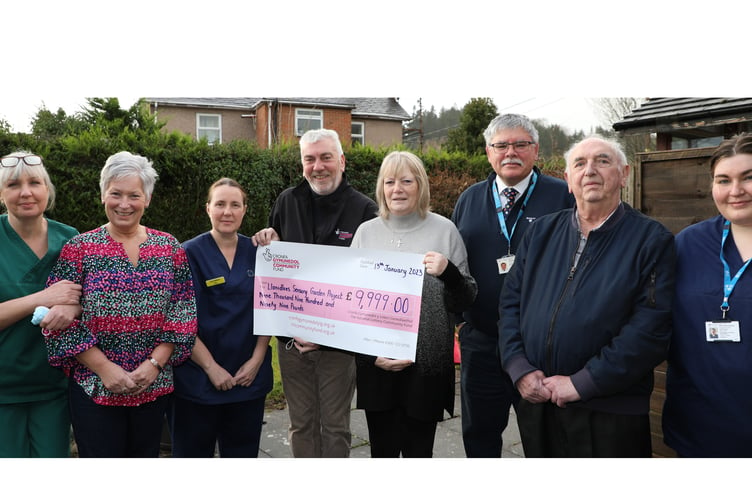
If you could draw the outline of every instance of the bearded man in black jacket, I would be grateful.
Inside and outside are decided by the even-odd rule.
[[[375,202],[352,187],[345,177],[345,157],[337,132],[333,130],[318,129],[306,132],[300,139],[301,156],[304,180],[296,186],[288,188],[279,195],[270,214],[268,227],[257,232],[252,238],[255,244],[267,245],[273,240],[349,247],[355,232],[361,223],[375,217],[378,209]],[[355,361],[352,353],[307,342],[299,338],[278,337],[278,352],[281,375],[290,418],[289,437],[293,457],[343,458],[349,456],[351,443],[350,410],[355,388]]]

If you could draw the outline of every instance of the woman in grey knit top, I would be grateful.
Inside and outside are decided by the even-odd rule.
[[[365,410],[372,457],[432,457],[436,423],[444,419],[444,410],[453,415],[455,394],[455,371],[453,357],[453,314],[467,308],[475,299],[478,287],[468,271],[467,254],[461,237],[451,220],[429,211],[430,194],[427,174],[421,160],[411,152],[398,151],[388,154],[383,160],[377,181],[376,196],[379,207],[379,217],[363,223],[354,236],[351,246],[423,254],[426,273],[424,277],[416,356],[416,362],[357,354],[357,407]]]

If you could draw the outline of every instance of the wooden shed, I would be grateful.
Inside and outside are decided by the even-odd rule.
[[[752,131],[752,98],[650,98],[612,126],[622,136],[651,133],[656,135],[656,152],[637,153],[636,163],[633,167],[633,178],[626,191],[626,200],[642,212],[663,222],[672,232],[676,233],[691,224],[717,214],[710,193],[710,176],[708,160],[716,146],[724,140],[738,134]]]
[[[638,154],[633,170],[632,182],[627,190],[629,203],[644,213],[660,221],[675,234],[692,224],[716,215],[717,211],[712,199],[709,159],[716,146],[723,140],[744,132],[752,131],[752,98],[651,98],[614,125],[614,129],[622,135],[655,133],[658,151]],[[663,443],[661,420],[665,391],[666,362],[655,369],[655,386],[651,401],[651,430],[653,437],[653,452],[655,456],[668,457],[675,456],[674,451]]]
[[[724,138],[729,138],[740,133],[752,131],[752,98],[648,98],[644,103],[613,125],[614,130],[623,135],[656,133],[656,146],[659,151],[717,146]]]

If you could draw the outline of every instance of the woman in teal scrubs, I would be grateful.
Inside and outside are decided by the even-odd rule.
[[[198,335],[190,360],[175,368],[175,390],[169,414],[173,457],[207,458],[214,456],[216,448],[220,457],[253,458],[258,456],[265,398],[273,383],[269,337],[253,335],[253,301],[256,249],[249,238],[238,232],[247,208],[247,196],[240,184],[230,178],[222,178],[210,186],[206,208],[213,229],[184,243],[192,273],[197,305]]]
[[[54,205],[55,191],[40,156],[24,151],[19,151],[0,158],[0,203],[8,211],[0,216],[0,368],[0,458],[42,457],[49,458],[70,456],[70,423],[67,394],[67,381],[62,371],[49,365],[40,326],[30,323],[36,306],[44,306],[50,310],[41,322],[41,327],[51,330],[65,329],[80,312],[79,299],[82,287],[69,281],[62,281],[45,289],[45,284],[65,242],[78,233],[74,228],[46,218],[43,214]]]

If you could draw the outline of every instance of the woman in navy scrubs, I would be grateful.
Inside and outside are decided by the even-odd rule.
[[[247,209],[247,195],[239,183],[229,178],[222,178],[210,186],[206,208],[213,229],[184,243],[192,273],[197,302],[198,334],[190,360],[175,369],[175,390],[169,416],[173,457],[213,458],[217,447],[220,457],[237,457],[254,458],[258,457],[265,399],[273,384],[270,337],[253,335],[253,300],[256,248],[248,237],[237,233]]]
[[[748,268],[752,259],[752,134],[745,133],[723,141],[710,156],[711,193],[719,215],[686,227],[676,237],[677,260],[676,277],[676,294],[673,304],[673,329],[668,357],[665,403],[662,418],[664,441],[679,457],[698,458],[752,458],[752,392],[749,385],[752,377],[752,271]]]

